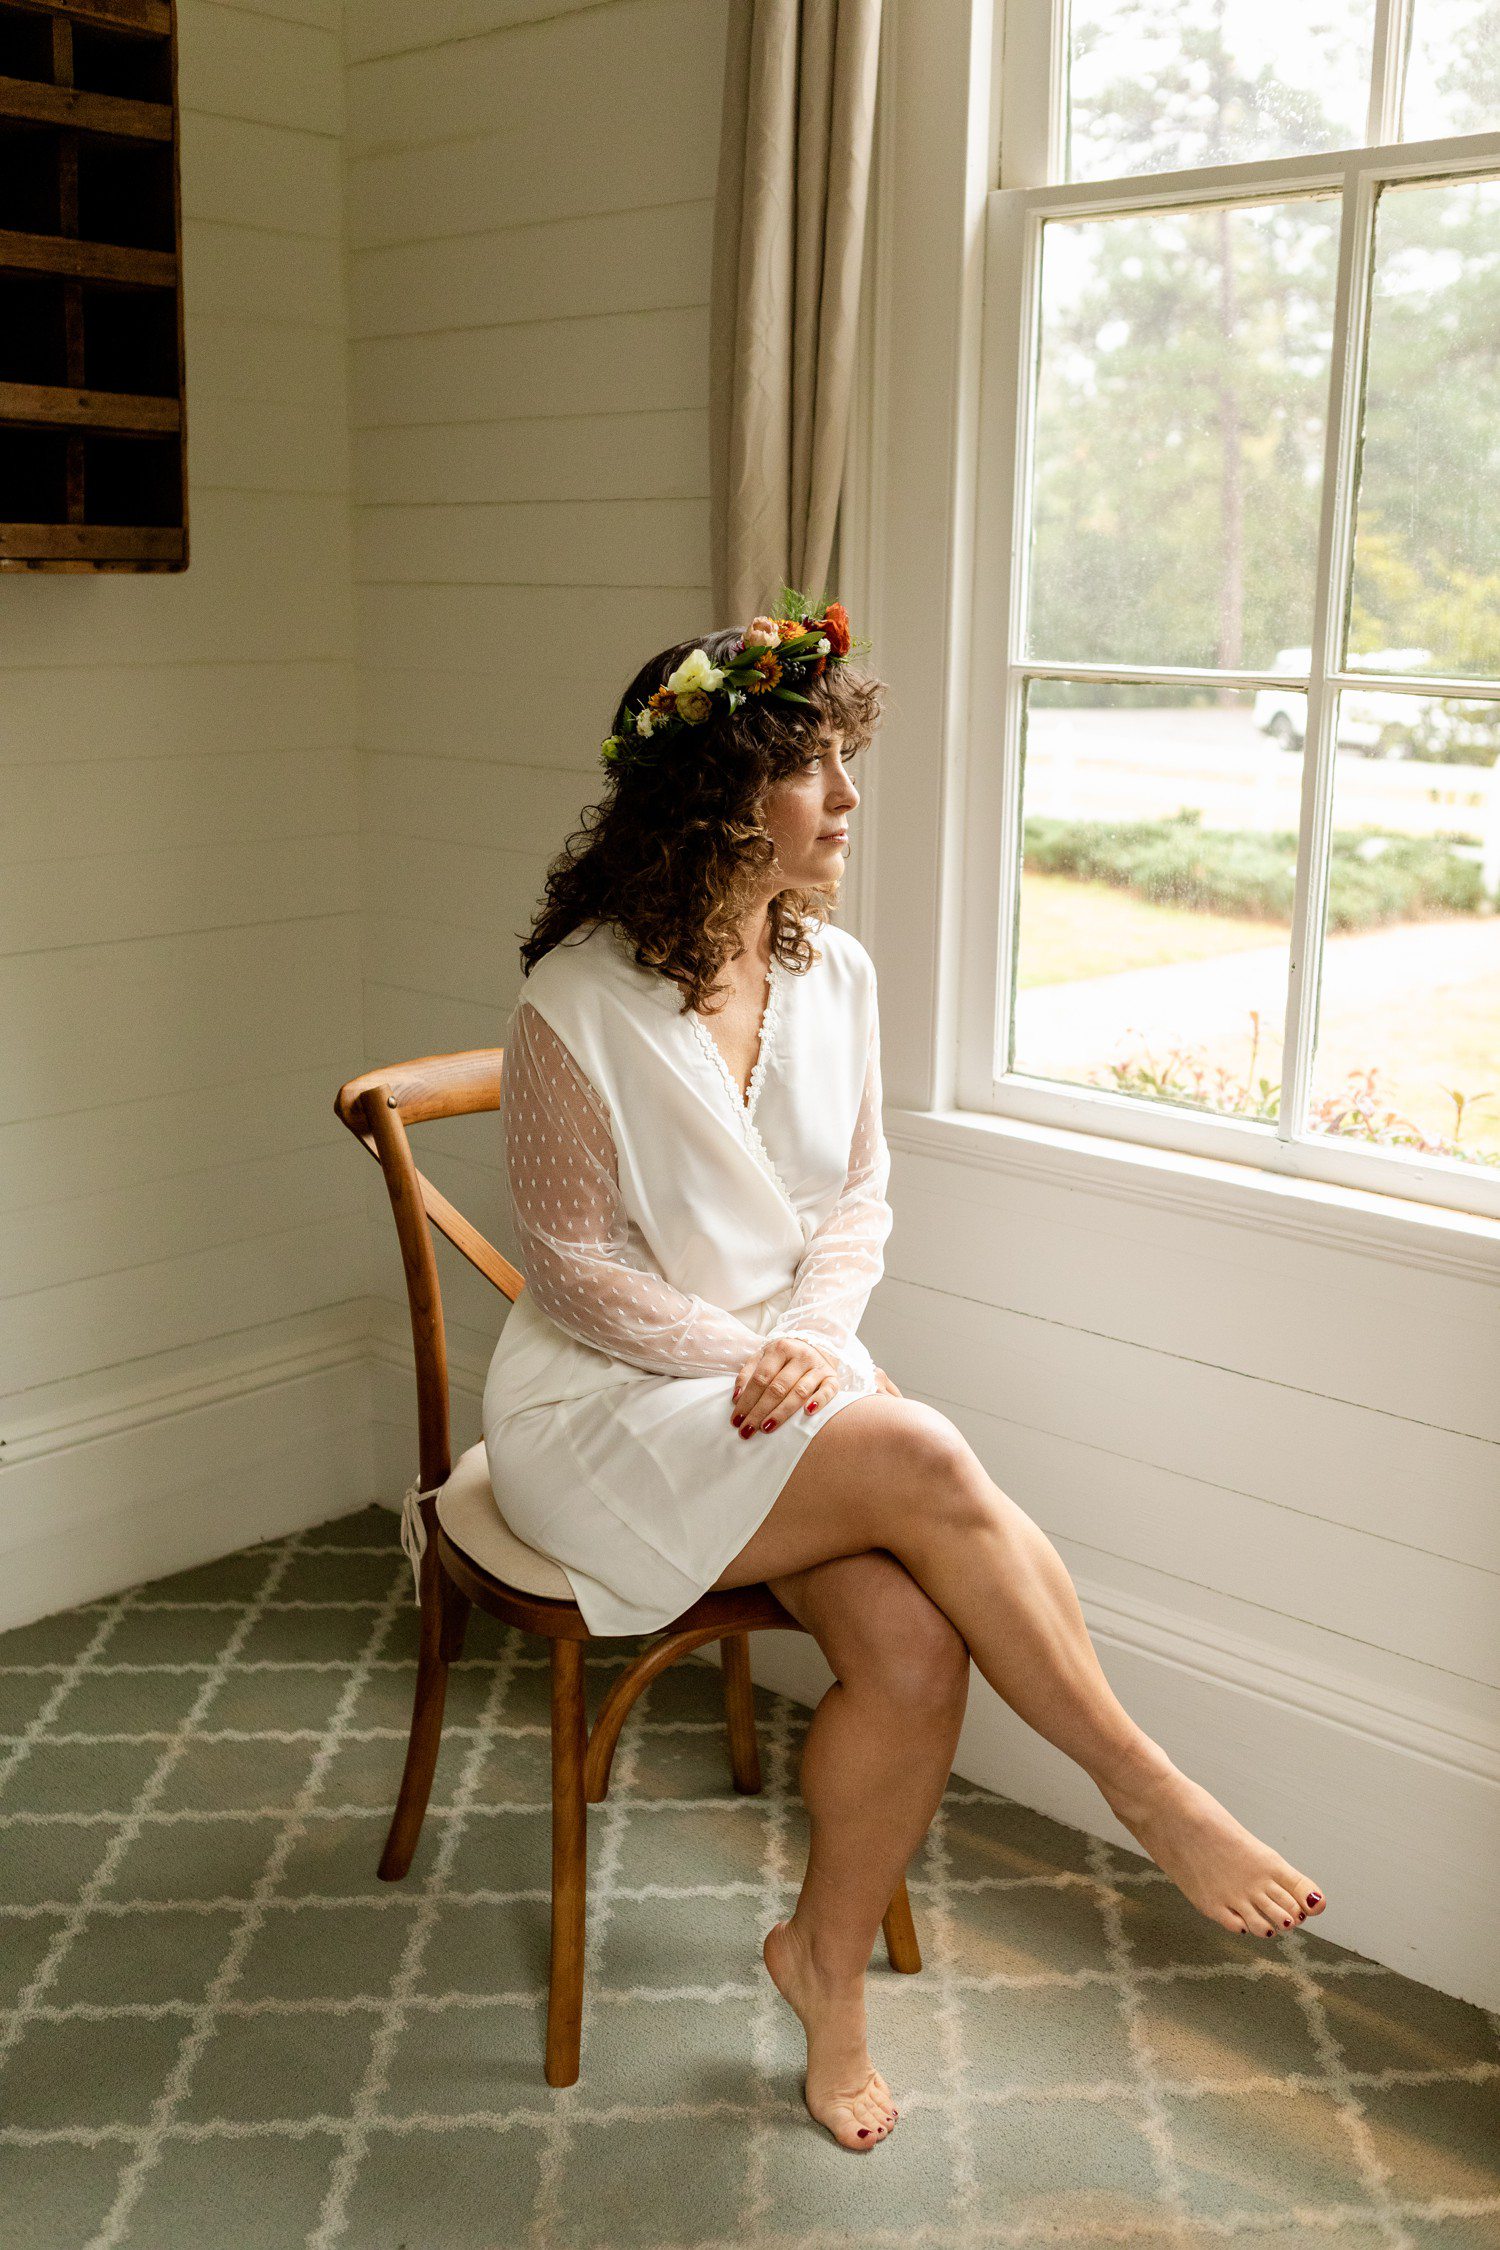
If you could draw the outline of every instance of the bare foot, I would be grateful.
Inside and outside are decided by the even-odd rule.
[[[1236,1821],[1215,1798],[1168,1763],[1163,1770],[1115,1796],[1105,1791],[1110,1807],[1161,1869],[1202,1913],[1232,1932],[1268,1937],[1297,1927],[1306,1917],[1323,1912],[1325,1901],[1311,1881]]]
[[[863,1976],[832,1981],[818,1975],[792,1922],[776,1922],[763,1941],[763,1958],[773,1981],[801,2020],[807,2037],[808,2063],[803,2091],[808,2111],[845,2147],[866,2152],[890,2131],[898,2114],[886,2082],[870,2062],[866,2040]]]

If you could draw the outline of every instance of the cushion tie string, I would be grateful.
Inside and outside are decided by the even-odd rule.
[[[422,1489],[419,1476],[407,1490],[402,1501],[400,1536],[402,1548],[411,1564],[414,1583],[414,1600],[419,1606],[421,1599],[421,1564],[427,1541],[426,1527],[421,1512],[421,1501],[436,1497],[442,1486]]]

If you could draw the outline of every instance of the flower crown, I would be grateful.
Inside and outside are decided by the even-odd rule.
[[[701,647],[693,649],[640,708],[626,711],[619,730],[606,737],[600,749],[604,763],[615,763],[628,748],[643,741],[671,735],[709,720],[718,705],[732,713],[747,697],[768,694],[786,701],[810,706],[812,700],[793,683],[807,683],[821,675],[829,663],[845,663],[855,648],[870,645],[854,641],[846,609],[838,602],[827,602],[819,616],[796,590],[784,587],[771,613],[754,617],[722,664],[714,665]]]

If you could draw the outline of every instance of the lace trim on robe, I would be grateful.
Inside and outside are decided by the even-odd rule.
[[[729,1098],[740,1132],[752,1157],[793,1211],[796,1207],[758,1129],[755,1113],[764,1079],[775,1048],[781,1008],[783,967],[774,956],[768,967],[768,990],[761,1023],[759,1049],[744,1096],[700,1012],[690,1011],[690,1020],[701,1044],[716,1067]]]
[[[866,1079],[844,1187],[835,1209],[807,1239],[790,1303],[767,1333],[809,1341],[839,1366],[844,1384],[858,1388],[866,1381],[869,1356],[855,1335],[870,1295],[884,1271],[883,1251],[894,1221],[886,1196],[891,1159],[884,1139],[877,1009],[872,1012]],[[690,1020],[716,1066],[749,1151],[794,1212],[795,1204],[759,1132],[755,1112],[767,1069],[774,1055],[781,1007],[783,965],[773,956],[768,968],[768,991],[757,1057],[744,1097],[704,1019],[694,1010]]]

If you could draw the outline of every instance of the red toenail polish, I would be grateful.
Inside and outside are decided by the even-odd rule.
[[[1284,1918],[1284,1927],[1289,1928],[1293,1926],[1289,1918]]]
[[[869,2129],[865,2128],[860,2128],[858,2131],[859,2137],[868,2137],[868,2133]]]
[[[1315,1891],[1308,1894],[1308,1904],[1310,1907],[1321,1903],[1321,1895]]]
[[[772,1419],[766,1419],[761,1426],[762,1430],[768,1432],[774,1427]]]
[[[747,1439],[754,1434],[754,1426],[748,1424],[741,1427],[740,1434],[742,1438]]]

